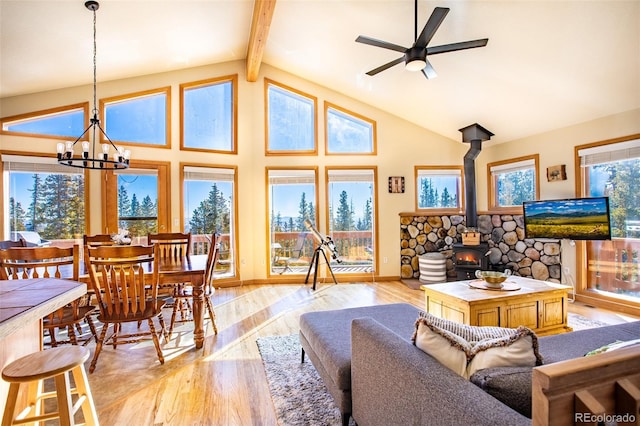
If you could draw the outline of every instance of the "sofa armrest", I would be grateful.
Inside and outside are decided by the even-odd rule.
[[[352,415],[359,426],[370,426],[399,424],[406,425],[457,424],[474,425],[530,425],[531,420],[508,407],[473,384],[453,372],[403,338],[371,318],[359,318],[352,321]]]

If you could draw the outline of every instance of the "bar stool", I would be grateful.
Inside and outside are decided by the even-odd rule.
[[[2,371],[2,378],[10,384],[7,400],[2,422],[2,426],[30,423],[58,418],[61,426],[75,425],[74,415],[81,407],[86,425],[95,425],[99,424],[83,363],[88,359],[90,353],[87,348],[78,346],[65,346],[45,350],[27,355],[16,360],[4,367]],[[21,412],[17,406],[20,387],[24,383],[28,385],[27,406]],[[57,412],[43,414],[43,399],[57,398]],[[53,378],[55,383],[55,391],[49,392],[43,392],[43,379]],[[69,380],[69,371],[73,377],[75,388],[71,388],[71,384]],[[73,403],[71,394],[78,395],[77,402]]]

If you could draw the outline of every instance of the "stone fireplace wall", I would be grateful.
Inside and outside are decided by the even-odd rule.
[[[559,241],[544,242],[533,239],[525,239],[523,215],[497,215],[479,214],[477,224],[477,230],[481,235],[480,240],[490,245],[488,255],[490,264],[497,270],[510,269],[515,275],[554,282],[561,282],[561,254]],[[452,248],[454,243],[462,243],[462,234],[466,229],[463,215],[421,216],[410,214],[401,214],[400,222],[401,244],[401,278],[406,279],[419,278],[419,256],[428,252],[440,252],[446,257],[447,280],[456,280],[456,275],[452,258]]]

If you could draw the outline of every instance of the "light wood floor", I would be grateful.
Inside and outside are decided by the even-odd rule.
[[[395,282],[356,284],[320,284],[315,292],[307,285],[251,285],[217,290],[213,299],[217,316],[218,336],[214,335],[207,318],[207,333],[203,350],[194,350],[192,338],[192,323],[184,323],[163,348],[166,360],[164,365],[159,364],[152,344],[124,345],[114,351],[112,347],[104,347],[94,374],[88,375],[100,422],[103,426],[126,425],[276,425],[276,420],[256,342],[257,337],[298,333],[298,317],[304,312],[400,302],[406,302],[422,308],[424,303],[422,290],[412,290],[402,283]],[[618,323],[629,319],[602,310],[570,303],[570,311],[609,323]]]

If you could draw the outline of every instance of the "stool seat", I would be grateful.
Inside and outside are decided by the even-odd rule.
[[[23,383],[47,378],[55,376],[70,370],[82,364],[88,359],[90,352],[87,348],[78,346],[70,346],[68,347],[59,347],[33,353],[20,358],[5,366],[2,372],[2,378],[8,382]]]
[[[1,377],[10,384],[6,405],[2,420],[2,426],[40,422],[52,419],[59,419],[59,424],[63,426],[77,425],[73,416],[81,408],[85,425],[99,425],[97,415],[90,390],[84,365],[90,354],[88,348],[76,346],[56,347],[24,356],[12,362],[3,368]],[[56,398],[57,406],[57,411],[44,413],[43,399]],[[56,391],[48,392],[43,391],[43,380],[52,378],[54,382]],[[26,407],[18,407],[21,385],[26,385]],[[72,375],[75,388],[71,387],[70,373]],[[72,394],[78,395],[75,404],[72,398]]]

